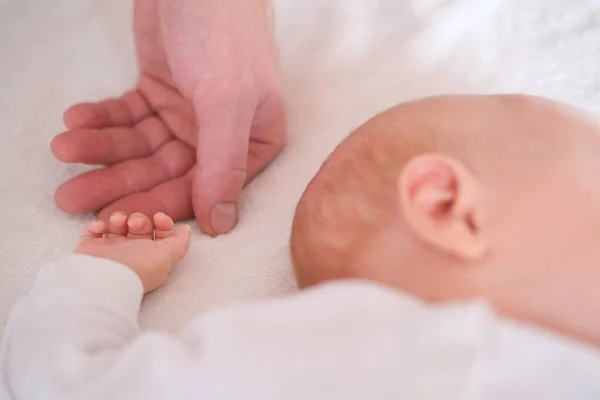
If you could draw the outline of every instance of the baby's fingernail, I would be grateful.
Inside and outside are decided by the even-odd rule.
[[[131,228],[136,226],[134,225],[139,225],[143,223],[144,222],[144,218],[141,216],[137,214],[134,214],[130,216],[127,222],[127,225]]]
[[[93,220],[89,222],[88,221],[87,227],[88,229],[93,230],[97,229],[97,228],[101,227],[102,224],[101,221],[97,220]]]
[[[220,234],[228,233],[234,228],[237,222],[237,207],[235,203],[229,202],[226,202],[217,204],[212,208],[210,216],[210,220],[213,230]]]

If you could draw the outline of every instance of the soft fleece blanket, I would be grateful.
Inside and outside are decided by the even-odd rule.
[[[443,93],[523,92],[544,95],[600,112],[600,2],[593,0],[275,0],[276,27],[290,115],[291,141],[283,155],[245,190],[242,221],[234,233],[218,239],[205,238],[196,231],[190,255],[173,273],[167,285],[144,301],[142,326],[168,330],[181,328],[193,315],[234,302],[284,294],[295,290],[288,255],[288,237],[295,204],[312,175],[329,152],[348,132],[382,109],[407,99]],[[28,289],[35,278],[41,262],[68,252],[74,245],[80,230],[90,216],[68,216],[58,211],[53,202],[53,191],[60,183],[86,168],[61,164],[53,159],[48,148],[51,138],[62,130],[61,112],[74,102],[116,95],[133,84],[136,77],[131,30],[131,0],[0,0],[0,310],[0,320],[4,320],[16,297]]]

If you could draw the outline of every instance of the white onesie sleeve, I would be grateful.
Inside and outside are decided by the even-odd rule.
[[[0,354],[0,399],[26,400],[189,399],[215,400],[322,399],[412,399],[572,399],[600,399],[600,364],[596,355],[555,338],[524,329],[503,326],[484,304],[474,303],[427,307],[394,291],[364,283],[334,283],[286,298],[230,307],[197,318],[179,335],[156,332],[139,332],[138,317],[143,288],[136,275],[124,266],[105,260],[73,255],[45,267],[32,291],[17,304],[7,324]]]

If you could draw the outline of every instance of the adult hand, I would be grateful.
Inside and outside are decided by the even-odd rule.
[[[270,30],[264,0],[135,0],[135,38],[140,77],[137,87],[119,98],[75,105],[65,112],[64,120],[68,130],[53,139],[52,151],[59,160],[70,163],[100,164],[105,166],[80,175],[64,183],[55,194],[56,204],[67,213],[85,213],[100,210],[100,218],[105,220],[112,211],[141,212],[149,216],[162,211],[177,220],[195,217],[202,231],[212,236],[229,232],[237,222],[239,200],[242,188],[279,154],[285,143],[286,122],[273,39]]]

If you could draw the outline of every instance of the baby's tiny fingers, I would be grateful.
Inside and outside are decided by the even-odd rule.
[[[84,229],[82,235],[82,239],[98,238],[102,238],[106,230],[106,225],[103,221],[99,220],[93,220],[88,223]]]
[[[128,230],[127,238],[149,239],[153,239],[154,228],[151,220],[145,215],[141,213],[133,213],[129,218],[127,222]]]
[[[127,224],[128,216],[126,213],[119,211],[120,212],[115,212],[110,215],[108,222],[108,228],[107,237],[114,237],[123,236],[127,235],[128,228]]]
[[[188,225],[183,225],[175,230],[175,235],[162,239],[156,241],[165,246],[170,254],[170,258],[173,265],[181,261],[188,251],[189,250],[191,234],[191,227]]]
[[[155,214],[153,218],[154,222],[155,230],[155,239],[164,239],[176,235],[175,224],[171,217],[161,212]]]

